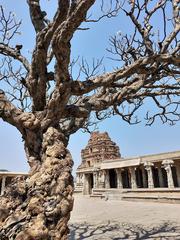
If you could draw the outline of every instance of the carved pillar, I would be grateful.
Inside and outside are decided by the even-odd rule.
[[[96,174],[97,174],[96,179],[96,188],[99,188],[99,181],[100,183],[99,175],[99,171],[97,171]]]
[[[159,185],[160,187],[164,187],[164,181],[162,172],[162,168],[160,167],[158,167],[158,171]]]
[[[5,190],[6,178],[6,176],[4,176],[2,177],[1,190],[1,195],[3,195]]]
[[[98,176],[98,187],[101,188],[105,188],[105,170],[100,170]]]
[[[85,195],[89,195],[90,194],[89,183],[89,178],[88,174],[83,174],[83,194]]]
[[[109,174],[109,170],[106,170],[105,173],[105,188],[110,188],[110,183]]]
[[[84,183],[84,175],[82,173],[78,173],[76,176],[76,186],[82,187]]]
[[[97,188],[98,187],[97,176],[97,172],[95,172],[97,171],[93,172],[93,180],[94,184],[93,188]]]
[[[76,185],[79,185],[80,183],[80,174],[77,173],[76,176]]]
[[[117,188],[122,189],[123,187],[122,180],[121,169],[115,169],[117,176]]]
[[[145,165],[145,169],[147,170],[148,180],[148,188],[154,188],[154,184],[153,177],[152,169],[153,163],[147,162],[143,165]]]
[[[171,160],[167,159],[169,160],[165,160],[161,163],[163,164],[167,174],[168,188],[174,188],[174,183],[173,179],[171,166],[172,166],[174,162],[175,161]]]
[[[131,178],[130,176],[131,182],[131,188],[133,189],[137,188],[136,177],[135,173],[135,169],[136,168],[132,167],[130,168],[129,169],[130,174]]]

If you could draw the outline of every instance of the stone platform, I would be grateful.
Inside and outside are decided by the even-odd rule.
[[[152,201],[159,202],[176,203],[180,203],[180,189],[178,188],[166,189],[168,188],[160,188],[148,189],[141,188],[143,189],[120,189],[94,189],[92,190],[92,194],[89,196],[92,198],[97,198],[97,197],[106,199],[107,200],[118,200],[137,201]]]

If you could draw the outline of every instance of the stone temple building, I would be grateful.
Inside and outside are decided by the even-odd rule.
[[[100,196],[120,196],[125,199],[134,198],[134,199],[147,198],[149,199],[154,198],[163,199],[167,198],[180,201],[180,151],[170,152],[137,157],[127,158],[123,158],[120,153],[119,148],[110,138],[107,132],[104,133],[94,132],[91,136],[86,147],[81,151],[82,161],[76,172],[76,185],[75,192],[85,194],[83,195]]]

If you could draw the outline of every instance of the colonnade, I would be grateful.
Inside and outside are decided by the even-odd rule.
[[[77,174],[77,180],[76,184],[79,183],[85,190],[86,194],[91,191],[91,188],[119,188],[117,189],[128,188],[134,189],[141,188],[150,188],[150,189],[159,187],[160,188],[169,188],[180,187],[180,165],[175,164],[173,160],[167,158],[165,161],[153,163],[151,162],[146,162],[138,166],[125,167],[121,168],[111,169],[97,169],[92,172],[87,173],[83,173]]]
[[[174,164],[173,160],[166,160],[162,162],[157,164],[156,164],[149,162],[147,162],[140,166],[135,167],[131,167],[116,169],[114,169],[114,175],[113,177],[112,174],[112,169],[111,171],[107,170],[104,170],[104,174],[109,176],[105,177],[106,183],[105,181],[104,187],[107,188],[130,188],[134,189],[139,188],[152,188],[161,187],[161,188],[165,187],[172,188],[176,187],[180,187],[180,165],[174,165]],[[114,176],[114,181],[113,183],[113,179]]]

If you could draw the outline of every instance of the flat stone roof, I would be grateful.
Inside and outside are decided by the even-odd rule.
[[[174,160],[179,159],[180,161],[180,151],[176,151],[172,152],[160,153],[157,154],[145,155],[137,157],[127,158],[121,158],[117,160],[118,159],[111,159],[103,161],[101,165],[101,169],[121,168],[125,167],[136,166],[142,164],[146,162],[157,162],[162,161],[165,159],[170,159]]]
[[[1,172],[0,170],[0,176],[13,176],[11,177],[20,176],[28,176],[29,174],[28,173],[20,172],[13,172],[5,171],[7,172],[3,171]]]
[[[105,169],[120,168],[134,166],[138,166],[140,164],[141,160],[140,158],[134,158],[130,159],[119,159],[119,161],[117,161],[117,159],[113,161],[114,160],[110,160],[102,162],[101,167],[101,169]]]

